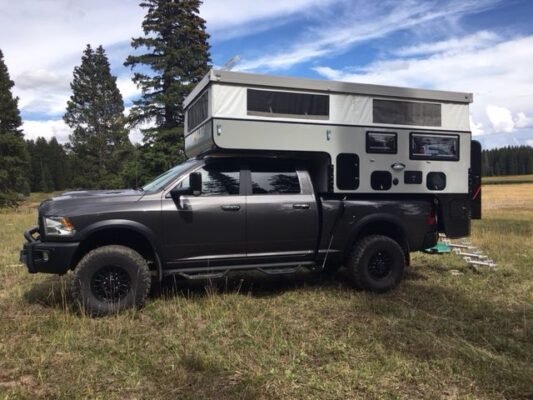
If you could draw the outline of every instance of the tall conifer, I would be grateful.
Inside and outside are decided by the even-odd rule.
[[[131,45],[136,50],[142,49],[145,53],[132,55],[127,58],[124,66],[139,67],[133,76],[133,80],[143,92],[141,98],[135,101],[129,119],[134,126],[144,123],[152,124],[153,128],[143,129],[144,139],[140,154],[141,176],[146,178],[160,173],[183,159],[183,125],[184,117],[182,104],[184,99],[192,89],[208,71],[210,60],[208,38],[205,28],[205,21],[199,15],[200,0],[144,0],[139,5],[148,11],[142,24],[144,36],[132,39]]]
[[[22,123],[18,106],[18,98],[14,97],[11,91],[15,83],[10,79],[8,70],[4,60],[2,51],[0,49],[0,206],[15,205],[19,199],[18,193],[23,191],[25,184],[29,163],[29,158],[25,143],[23,139],[23,134],[20,128]]]
[[[64,120],[73,130],[70,140],[76,174],[73,175],[73,186],[81,188],[107,188],[121,186],[121,171],[133,149],[128,137],[128,132],[125,127],[124,106],[123,99],[116,84],[116,77],[111,74],[109,62],[102,46],[94,50],[88,44],[82,56],[80,67],[75,67],[71,87],[73,94],[68,102]]]

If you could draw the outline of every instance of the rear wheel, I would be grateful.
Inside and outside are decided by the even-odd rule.
[[[150,289],[151,281],[150,271],[146,262],[140,254],[128,247],[116,245],[110,245],[94,249],[84,256],[75,269],[72,284],[72,296],[80,304],[82,311],[93,316],[101,316],[119,312],[132,307],[142,307]]]
[[[378,235],[370,235],[357,242],[346,263],[351,279],[356,286],[362,289],[379,292],[385,292],[397,286],[403,275],[405,264],[405,255],[403,250],[399,244],[394,240],[386,236]]]

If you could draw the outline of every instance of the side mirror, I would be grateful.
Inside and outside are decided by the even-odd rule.
[[[189,175],[189,183],[188,187],[175,187],[170,191],[170,195],[174,201],[178,206],[178,208],[182,208],[181,206],[180,197],[184,195],[190,195],[199,196],[202,191],[202,174],[198,172],[194,172]]]
[[[189,175],[189,185],[191,192],[194,196],[199,196],[202,192],[202,174],[199,172],[194,172]]]

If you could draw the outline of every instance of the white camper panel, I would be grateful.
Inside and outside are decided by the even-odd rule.
[[[391,126],[388,124],[373,123],[373,99],[385,99],[381,97],[376,97],[346,94],[329,94],[329,118],[321,119],[305,118],[306,123],[349,125],[380,126]],[[213,117],[252,120],[303,122],[301,118],[249,115],[247,108],[247,90],[251,88],[220,84],[213,84],[210,89],[212,101],[211,111]],[[433,101],[429,103],[439,104],[441,108],[442,122],[440,126],[433,126],[430,128],[436,130],[469,131],[469,109],[468,104],[441,103]],[[412,128],[429,128],[422,125],[399,125],[393,126]],[[274,89],[269,89],[278,92],[300,93],[298,91]],[[270,90],[257,88],[250,87],[256,90]]]

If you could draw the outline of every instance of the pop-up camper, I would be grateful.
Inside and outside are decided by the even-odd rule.
[[[259,75],[225,71],[211,70],[185,100],[185,150],[188,157],[212,153],[231,152],[272,152],[281,156],[328,155],[322,158],[316,156],[315,183],[321,193],[340,193],[370,198],[374,195],[379,196],[402,197],[433,196],[438,203],[441,230],[452,237],[469,235],[470,218],[480,218],[480,144],[472,140],[469,122],[469,105],[473,99],[472,94],[465,93]]]

